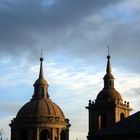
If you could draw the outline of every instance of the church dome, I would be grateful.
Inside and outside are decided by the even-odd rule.
[[[65,119],[64,115],[62,111],[59,107],[59,106],[54,103],[49,97],[48,90],[48,83],[46,79],[44,78],[43,69],[43,59],[41,56],[40,61],[40,67],[39,78],[35,81],[34,86],[34,93],[31,100],[22,107],[17,114],[17,118],[21,118],[38,117],[57,117],[61,119]]]
[[[65,119],[64,115],[62,111],[59,107],[59,106],[52,102],[51,99],[40,99],[38,100],[32,100],[24,105],[19,111],[17,114],[17,118],[34,117],[50,117],[48,116],[56,117],[60,117],[61,119]]]
[[[44,85],[48,85],[48,83],[44,78],[40,78],[36,80],[34,85],[39,85],[40,84]]]
[[[112,88],[113,89],[109,88],[111,89],[107,88],[109,89],[103,89],[98,95],[96,99],[96,101],[99,101],[97,102],[102,101],[107,101],[110,100],[108,101],[122,100],[122,98],[119,92],[116,90]]]
[[[21,107],[16,116],[11,122],[10,124],[11,130],[11,140],[38,140],[69,140],[69,127],[71,126],[69,123],[69,119],[65,118],[64,114],[59,106],[52,101],[49,96],[48,91],[48,86],[49,86],[47,81],[44,77],[43,70],[43,59],[41,56],[40,61],[40,67],[39,76],[33,85],[34,87],[34,91],[31,100]]]

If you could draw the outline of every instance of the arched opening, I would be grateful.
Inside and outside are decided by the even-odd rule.
[[[21,130],[20,133],[20,140],[28,140],[28,134],[26,130]]]
[[[44,97],[44,87],[41,87],[41,97]]]
[[[99,130],[103,128],[107,127],[107,117],[105,113],[101,113],[98,117],[98,126]]]
[[[49,131],[45,129],[46,130],[42,130],[40,134],[40,140],[50,140],[50,138]]]
[[[110,80],[110,88],[112,86],[112,82]]]
[[[120,120],[123,120],[125,117],[124,113],[121,113],[120,116]]]
[[[66,131],[64,130],[63,129],[60,135],[61,135],[60,138],[61,136],[61,140],[66,140]]]

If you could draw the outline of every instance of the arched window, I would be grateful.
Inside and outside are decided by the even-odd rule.
[[[98,126],[99,130],[103,128],[107,127],[107,117],[105,113],[101,113],[98,117]]]
[[[50,138],[49,131],[45,129],[41,131],[40,136],[40,140],[50,140]]]
[[[57,140],[57,137],[55,137],[55,140]]]
[[[28,140],[28,134],[26,130],[21,130],[20,133],[20,140]]]
[[[110,85],[111,87],[112,83],[110,80]]]
[[[61,134],[60,138],[61,136],[61,140],[66,140],[66,131],[64,130],[62,130]]]
[[[125,117],[124,113],[121,113],[120,116],[120,120],[123,120]]]
[[[41,97],[44,97],[44,87],[41,87]]]

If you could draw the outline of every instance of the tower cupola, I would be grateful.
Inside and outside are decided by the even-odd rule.
[[[103,79],[104,79],[104,88],[114,88],[114,79],[115,79],[112,74],[112,70],[110,61],[111,57],[109,54],[107,57],[108,60],[107,61],[106,74]]]
[[[43,57],[41,57],[40,60],[40,68],[39,77],[35,82],[34,86],[34,90],[33,99],[40,98],[49,98],[48,91],[48,86],[49,86],[47,81],[44,79],[43,66]]]
[[[107,60],[106,73],[103,79],[104,81],[104,85],[103,90],[101,90],[96,99],[97,102],[113,101],[122,101],[122,98],[119,92],[115,89],[114,85],[114,81],[115,79],[113,75],[112,74],[112,70],[111,63],[110,61],[111,57],[108,53]]]

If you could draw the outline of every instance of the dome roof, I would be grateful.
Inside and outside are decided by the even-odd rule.
[[[118,100],[122,100],[122,98],[119,92],[114,88],[109,88],[105,89],[105,87],[97,96],[96,100],[97,102],[100,101],[109,101],[107,100],[113,101]]]
[[[59,117],[63,119],[65,119],[65,117],[63,113],[59,107],[59,106],[54,103],[49,99],[41,98],[43,99],[33,100],[32,100],[24,105],[19,111],[17,114],[17,118],[30,117],[48,117],[50,116],[55,117]]]
[[[34,93],[31,100],[22,107],[17,114],[17,118],[21,118],[38,117],[36,118],[43,117],[57,117],[63,120],[65,117],[63,113],[59,107],[59,106],[54,103],[49,97],[48,90],[48,84],[47,80],[45,80],[43,73],[43,62],[42,64],[43,59],[41,56],[40,61],[40,67],[39,78],[35,81],[34,88]]]
[[[48,83],[44,78],[40,78],[36,80],[34,85],[40,85],[38,84],[44,85],[48,85]]]
[[[97,102],[112,101],[121,100],[122,102],[122,98],[119,92],[115,89],[114,84],[114,79],[115,79],[111,72],[112,72],[111,64],[110,62],[110,58],[111,58],[109,54],[107,57],[108,60],[107,61],[106,73],[103,79],[104,79],[104,87],[102,91],[101,90],[97,96],[96,100]]]

